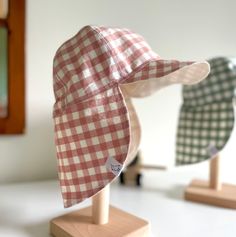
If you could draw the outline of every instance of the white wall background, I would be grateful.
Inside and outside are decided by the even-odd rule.
[[[64,41],[75,34],[83,26],[89,24],[124,27],[129,28],[143,35],[156,52],[165,58],[200,60],[219,55],[231,56],[236,55],[236,33],[235,28],[236,16],[235,12],[236,6],[236,0],[201,0],[197,1],[185,0],[178,1],[154,0],[141,1],[133,0],[126,1],[122,0],[118,1],[104,0],[95,1],[89,0],[27,0],[26,59],[26,97],[27,121],[26,134],[22,136],[0,136],[0,183],[6,182],[52,178],[56,176],[56,163],[53,140],[53,131],[51,113],[54,99],[52,89],[52,62],[55,51]],[[143,130],[142,148],[147,162],[155,164],[165,164],[169,166],[174,164],[175,139],[178,111],[181,102],[180,91],[180,86],[172,86],[149,98],[135,101]],[[223,178],[232,181],[236,182],[236,175],[235,171],[236,163],[236,131],[222,154]],[[207,163],[178,169],[182,172],[188,171],[207,174]]]

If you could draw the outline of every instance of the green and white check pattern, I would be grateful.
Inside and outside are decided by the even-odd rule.
[[[224,58],[215,58],[208,61],[211,66],[211,72],[207,78],[198,84],[190,86],[183,86],[183,104],[180,111],[179,121],[177,135],[176,158],[176,164],[180,165],[197,163],[205,160],[211,158],[212,155],[209,150],[213,147],[215,149],[219,151],[223,149],[229,138],[234,125],[234,113],[232,101],[234,95],[234,91],[236,87],[236,66],[231,59]]]

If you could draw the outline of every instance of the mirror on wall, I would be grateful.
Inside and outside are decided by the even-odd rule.
[[[25,0],[0,0],[0,134],[20,134],[24,133],[25,121],[25,117],[24,72],[25,62],[24,58],[25,26]]]

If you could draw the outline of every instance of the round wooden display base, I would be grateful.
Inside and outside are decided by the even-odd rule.
[[[114,207],[110,206],[109,211],[109,222],[103,225],[93,224],[92,215],[92,207],[88,207],[56,218],[50,221],[50,232],[52,236],[59,237],[102,237],[145,237],[149,236],[149,223],[146,221],[128,213]]]

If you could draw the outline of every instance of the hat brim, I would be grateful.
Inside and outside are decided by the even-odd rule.
[[[179,165],[192,164],[204,161],[211,158],[214,154],[210,154],[209,148],[213,148],[215,151],[219,152],[223,149],[230,137],[234,124],[234,112],[232,102],[226,102],[219,102],[197,107],[188,107],[182,106],[181,108],[178,126],[176,144],[176,164]]]
[[[201,81],[206,78],[210,71],[210,67],[208,62],[190,62],[188,61],[184,62],[173,60],[158,60],[154,61],[150,61],[146,63],[136,70],[130,75],[122,81],[120,86],[122,90],[127,96],[139,98],[148,96],[152,94],[158,90],[172,84],[176,84],[180,83],[186,85],[190,85],[195,84]]]

